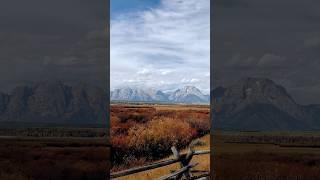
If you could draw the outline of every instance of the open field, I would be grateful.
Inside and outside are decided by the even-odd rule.
[[[105,137],[83,137],[82,138],[78,128],[73,130],[69,129],[66,131],[57,130],[49,131],[50,128],[42,131],[39,128],[37,132],[65,132],[73,133],[74,137],[57,137],[51,136],[43,137],[21,136],[5,136],[3,131],[0,140],[0,179],[10,179],[14,180],[27,179],[49,179],[53,180],[68,179],[108,179],[107,170],[109,168],[110,150],[108,144],[108,139]],[[101,130],[89,129],[84,130],[90,134],[100,134]],[[30,130],[17,129],[19,133],[24,132],[22,133],[32,132],[31,128]],[[14,129],[9,129],[12,134]],[[88,136],[85,133],[81,135]]]
[[[244,179],[257,180],[290,179],[308,180],[319,179],[320,175],[320,138],[319,133],[307,132],[226,132],[216,131],[212,137],[213,153],[212,157],[213,161],[212,168],[216,174],[214,179],[221,180],[238,180]]]
[[[112,154],[113,172],[139,166],[160,160],[161,159],[166,158],[172,154],[170,149],[174,144],[178,149],[182,150],[189,145],[192,140],[203,137],[210,132],[210,122],[209,118],[210,112],[208,105],[159,104],[112,104],[111,109],[111,137],[110,141],[113,149]],[[147,172],[143,175],[135,175],[141,178],[151,179],[156,177],[158,175],[164,175],[171,170],[177,169],[175,165],[165,168],[161,168]],[[202,170],[209,169],[209,161],[203,165],[208,167]],[[208,149],[210,143],[205,143]],[[206,140],[209,141],[207,136]]]

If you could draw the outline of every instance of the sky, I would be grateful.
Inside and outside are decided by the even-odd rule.
[[[106,43],[107,38],[106,23],[107,5],[105,1],[78,0],[27,0],[0,0],[0,91],[10,91],[17,86],[42,81],[60,80],[65,82],[78,81],[83,81],[105,86],[106,82]]]
[[[110,55],[111,60],[110,73],[110,77],[111,89],[127,86],[133,86],[143,88],[152,88],[166,91],[173,90],[188,85],[196,86],[205,93],[209,93],[210,83],[210,0],[131,0],[130,2],[122,0],[111,0]]]
[[[129,0],[131,1],[125,0],[111,0],[110,3],[111,16],[112,18],[122,14],[139,11],[147,10],[154,7],[159,6],[161,1],[159,0]]]
[[[320,1],[314,0],[227,0],[215,0],[213,9],[214,17],[214,47],[213,51],[214,55],[214,82],[215,86],[227,86],[245,77],[259,77],[268,78],[285,87],[295,100],[301,104],[320,104],[320,73],[319,69],[320,65]]]

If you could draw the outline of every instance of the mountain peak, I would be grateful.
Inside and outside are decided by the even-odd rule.
[[[190,86],[184,86],[182,89],[183,91],[187,93],[200,92],[200,90],[194,86],[192,86],[188,85]]]
[[[199,89],[194,86],[186,86],[181,89],[179,89],[170,94],[169,99],[169,100],[177,102],[181,102],[196,103],[205,103],[209,102],[209,96],[204,95]]]
[[[287,92],[285,88],[277,84],[273,81],[269,79],[265,78],[253,78],[249,77],[251,78],[246,78],[239,81],[233,85],[229,87],[224,91],[225,95],[230,96],[237,97],[242,100],[259,101],[264,101],[269,102],[273,100],[282,99],[280,98],[285,98],[293,103],[295,103],[295,102],[288,92]]]
[[[214,95],[216,99],[216,103],[215,105],[217,113],[218,121],[219,122],[230,127],[239,125],[239,127],[251,129],[257,128],[260,123],[266,123],[269,125],[264,128],[277,129],[293,128],[294,124],[303,126],[311,124],[311,115],[301,105],[297,104],[286,90],[285,88],[271,80],[266,78],[245,78],[230,86],[225,88],[220,87],[214,90]]]
[[[189,85],[185,86],[184,87],[183,89],[198,89],[194,86]]]

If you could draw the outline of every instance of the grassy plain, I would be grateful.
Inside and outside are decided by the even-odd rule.
[[[110,166],[110,149],[108,144],[108,140],[104,135],[101,137],[80,137],[83,136],[90,136],[100,134],[106,130],[88,129],[83,130],[69,128],[68,130],[51,128],[46,129],[42,131],[41,128],[33,129],[30,128],[25,130],[21,129],[10,129],[10,134],[16,132],[24,134],[22,135],[31,134],[35,135],[34,132],[39,132],[38,136],[51,132],[46,135],[55,134],[61,131],[65,137],[59,137],[49,136],[45,137],[23,136],[5,136],[4,132],[8,133],[8,130],[2,130],[2,135],[0,138],[0,179],[16,180],[33,179],[37,180],[48,179],[52,180],[71,179],[87,180],[90,179],[108,179],[107,171]],[[73,138],[69,136],[73,134]]]
[[[320,134],[317,132],[231,132],[215,131],[211,137],[212,139],[213,154],[211,157],[213,162],[211,165],[214,172],[213,179],[220,180],[305,180],[315,180],[320,178]]]

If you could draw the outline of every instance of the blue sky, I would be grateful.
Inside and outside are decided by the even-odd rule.
[[[111,5],[111,16],[112,18],[115,17],[124,13],[133,12],[144,10],[154,7],[160,4],[160,0],[112,0],[110,1]]]
[[[111,77],[110,81],[112,89],[125,86],[133,86],[158,89],[165,91],[173,90],[188,85],[192,85],[197,87],[208,94],[210,87],[210,9],[210,0],[111,0],[111,15],[112,13],[110,32],[111,47],[110,51],[111,55]]]

